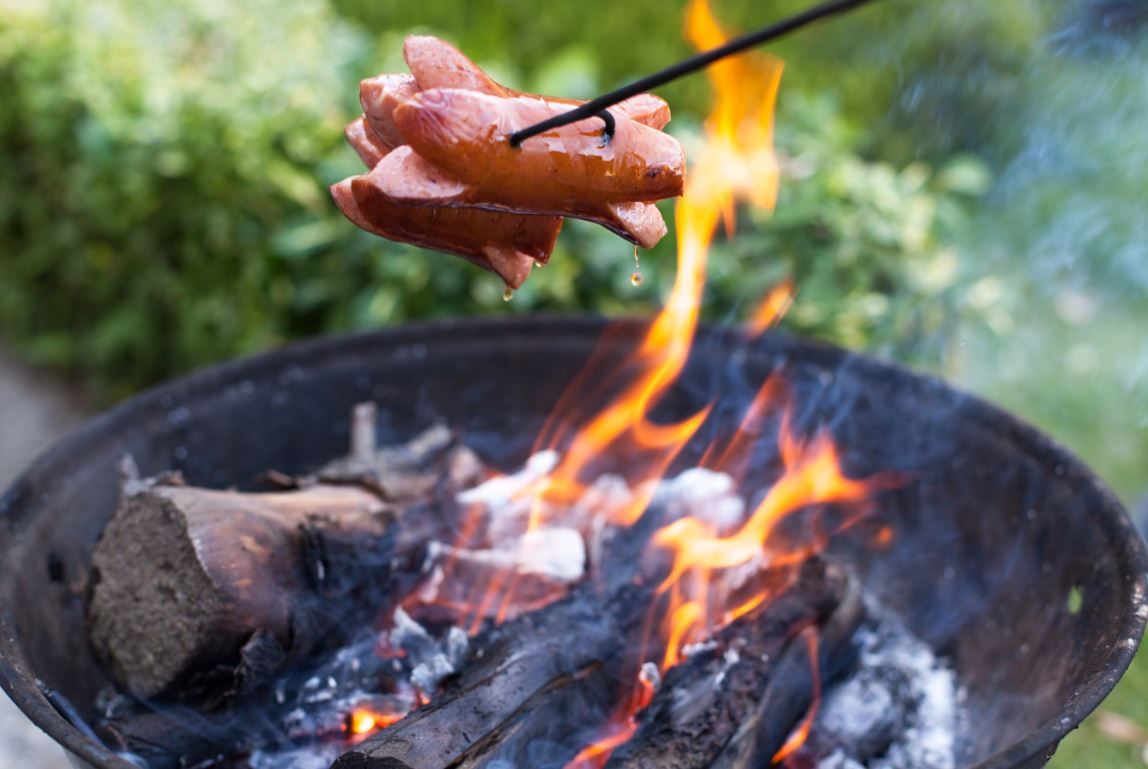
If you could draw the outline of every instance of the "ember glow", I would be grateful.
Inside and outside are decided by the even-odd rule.
[[[366,708],[357,708],[347,715],[346,729],[353,741],[359,741],[374,732],[400,720],[406,714],[400,713],[384,713],[376,712]]]

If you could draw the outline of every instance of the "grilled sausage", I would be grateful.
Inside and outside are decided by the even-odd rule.
[[[606,142],[597,123],[584,122],[557,129],[524,142],[520,148],[512,148],[506,138],[516,129],[550,117],[564,107],[529,97],[502,98],[459,89],[432,89],[405,101],[394,110],[395,125],[416,154],[384,159],[383,163],[392,173],[380,177],[380,191],[394,202],[411,205],[476,207],[519,212],[571,216],[597,222],[644,247],[651,247],[666,232],[657,210],[634,205],[681,194],[684,178],[684,156],[680,145],[672,137],[618,115],[614,138]]]
[[[365,118],[361,117],[345,126],[344,134],[347,141],[368,168],[373,168],[390,151],[391,147],[382,144],[374,135],[368,126]]]
[[[404,57],[420,91],[438,88],[456,88],[472,90],[496,96],[508,97],[533,95],[505,87],[498,83],[459,50],[445,41],[431,36],[409,35],[404,40]],[[652,94],[638,94],[616,105],[612,110],[660,131],[670,120],[670,107],[664,100]],[[552,97],[543,97],[549,102],[573,106],[581,105],[582,101]]]
[[[331,195],[346,217],[362,229],[384,238],[459,256],[498,275],[511,288],[519,288],[528,276],[535,262],[547,263],[563,221],[559,217],[504,214],[465,208],[425,208],[397,205],[382,196],[376,186],[377,168],[362,176],[348,178],[332,186]]]
[[[363,108],[368,127],[378,142],[392,149],[405,143],[393,122],[393,110],[402,102],[418,93],[419,89],[414,78],[410,75],[396,74],[385,74],[360,81],[360,103]]]

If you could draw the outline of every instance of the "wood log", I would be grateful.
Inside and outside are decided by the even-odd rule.
[[[640,769],[654,765],[664,769],[703,769],[707,767],[767,767],[806,711],[813,697],[812,669],[806,634],[816,633],[825,663],[822,672],[832,674],[847,664],[849,642],[862,616],[860,596],[848,574],[818,558],[811,558],[799,569],[793,583],[772,600],[718,632],[713,647],[692,656],[667,673],[650,705],[639,716],[639,727],[632,738],[615,751],[606,765],[608,769]]]
[[[261,686],[280,671],[334,645],[368,621],[382,604],[411,590],[430,538],[447,538],[457,525],[455,494],[483,477],[483,464],[444,427],[435,426],[402,445],[376,448],[374,404],[361,404],[353,411],[350,454],[305,477],[274,475],[284,492],[257,494],[190,488],[174,475],[141,482],[126,462],[121,503],[94,549],[88,617],[91,645],[113,679],[136,697],[161,698],[178,693],[178,699],[212,709]]]
[[[435,769],[489,766],[502,759],[512,766],[561,766],[587,743],[615,705],[621,671],[630,655],[651,595],[648,589],[629,585],[604,602],[591,583],[583,583],[563,599],[485,632],[472,646],[472,652],[460,676],[449,683],[430,703],[356,746],[337,760],[333,769]]]
[[[285,493],[255,494],[141,483],[129,484],[118,509],[93,551],[93,588],[88,612],[89,632],[93,647],[113,679],[138,697],[153,698],[180,690],[180,698],[216,704],[258,686],[286,666],[340,640],[339,628],[357,617],[360,623],[384,595],[393,552],[392,518],[376,495],[358,488],[321,486]]]

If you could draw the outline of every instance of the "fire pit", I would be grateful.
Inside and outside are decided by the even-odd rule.
[[[770,372],[781,373],[792,392],[796,429],[829,428],[850,479],[895,471],[899,480],[880,489],[867,524],[828,540],[825,556],[855,572],[865,594],[902,620],[912,634],[949,660],[964,696],[954,742],[958,767],[1040,767],[1062,738],[1104,698],[1130,662],[1145,625],[1145,550],[1118,503],[1086,468],[1050,440],[1005,413],[930,378],[832,348],[770,335],[751,341],[734,329],[702,329],[683,375],[657,410],[667,419],[686,417],[713,400],[712,421],[747,401]],[[209,370],[135,398],[92,422],[37,462],[1,500],[0,567],[3,576],[0,680],[19,706],[83,765],[124,769],[133,765],[75,725],[93,718],[95,697],[107,679],[89,647],[85,614],[93,546],[117,504],[116,467],[125,453],[134,456],[144,474],[180,470],[192,485],[247,488],[267,468],[306,473],[346,450],[352,405],[369,399],[379,404],[380,443],[397,443],[435,422],[446,422],[491,465],[512,472],[529,456],[533,440],[568,383],[594,352],[605,325],[596,319],[532,319],[450,322],[308,343]],[[615,329],[597,349],[599,365],[625,361],[641,341],[646,324],[628,321]],[[700,451],[689,444],[675,462],[685,468],[697,463]]]

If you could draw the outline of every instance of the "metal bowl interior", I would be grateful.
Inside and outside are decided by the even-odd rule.
[[[795,395],[800,424],[831,428],[851,476],[896,468],[907,483],[880,496],[877,515],[897,528],[891,545],[878,549],[862,535],[835,538],[832,551],[855,566],[870,591],[951,660],[967,695],[958,766],[985,769],[1043,766],[1061,738],[1081,721],[1114,686],[1134,654],[1146,622],[1146,551],[1117,500],[1089,470],[1057,444],[1008,414],[925,375],[829,347],[773,335],[748,344],[736,330],[706,329],[700,335],[686,372],[658,412],[667,417],[684,415],[717,397],[717,414],[734,413],[771,371],[782,371]],[[148,392],[93,420],[42,457],[0,498],[0,682],[21,708],[78,760],[92,766],[125,769],[131,766],[70,724],[42,695],[41,683],[62,693],[84,713],[105,679],[87,647],[84,621],[85,581],[93,545],[116,504],[118,460],[131,453],[145,474],[178,468],[193,484],[248,487],[263,470],[305,471],[344,451],[351,405],[370,398],[379,403],[382,440],[398,440],[437,420],[444,420],[495,465],[510,468],[526,456],[541,422],[597,346],[607,366],[620,363],[641,337],[641,324],[630,321],[605,338],[601,319],[530,318],[451,321],[309,342],[211,369]]]

